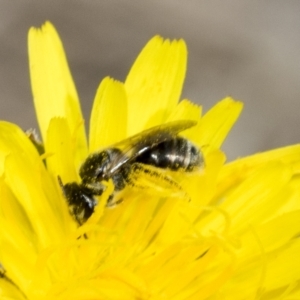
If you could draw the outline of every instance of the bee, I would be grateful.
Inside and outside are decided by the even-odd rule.
[[[204,161],[202,153],[192,142],[185,138],[177,135],[181,132],[196,125],[196,121],[186,120],[181,121],[176,121],[153,127],[149,129],[130,137],[103,150],[95,152],[89,155],[80,168],[79,173],[81,179],[81,183],[72,182],[72,183],[63,184],[59,176],[58,179],[68,204],[71,213],[80,225],[87,221],[94,211],[97,204],[96,196],[101,196],[107,186],[104,184],[111,179],[114,185],[114,191],[108,198],[106,206],[112,206],[115,195],[129,185],[135,185],[132,179],[134,174],[140,172],[151,172],[146,168],[145,170],[142,166],[153,166],[157,171],[150,171],[164,180],[170,180],[170,178],[165,176],[159,176],[159,169],[165,169],[173,171],[177,171],[192,172],[200,168],[204,165]]]

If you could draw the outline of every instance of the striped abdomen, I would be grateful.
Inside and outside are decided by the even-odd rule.
[[[199,149],[188,140],[184,138],[180,137],[174,137],[173,139],[163,142],[150,149],[149,149],[135,159],[136,162],[152,165],[156,167],[168,169],[175,171],[180,170],[190,172],[203,165],[203,158],[201,153]]]

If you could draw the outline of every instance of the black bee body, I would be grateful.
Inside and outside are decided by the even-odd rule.
[[[180,170],[184,171],[189,172],[193,171],[201,162],[201,157],[199,151],[199,149],[188,140],[184,138],[177,136],[170,140],[163,142],[139,155],[136,159],[135,162],[151,165],[160,168],[165,169],[169,169],[173,171],[177,171]]]
[[[79,172],[82,182],[79,184],[74,182],[63,185],[59,177],[59,181],[68,203],[71,213],[75,218],[79,224],[83,224],[92,214],[97,203],[94,197],[99,196],[105,191],[106,187],[104,183],[111,179],[114,185],[114,192],[109,198],[107,204],[109,207],[115,193],[122,191],[130,182],[130,174],[135,171],[138,164],[150,165],[162,169],[168,169],[174,171],[181,170],[185,172],[191,172],[202,167],[204,163],[201,151],[187,139],[178,136],[178,133],[197,124],[192,121],[177,121],[152,128],[118,143],[112,147],[92,154],[87,158],[81,167]]]

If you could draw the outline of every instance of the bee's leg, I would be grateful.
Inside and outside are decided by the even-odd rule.
[[[107,201],[106,206],[107,207],[112,208],[118,205],[123,202],[123,198],[120,198],[116,195],[120,193],[118,193],[114,192],[114,193],[110,195]]]
[[[127,182],[127,180],[126,179],[130,171],[130,167],[125,167],[118,171],[112,178],[112,180],[114,184],[114,191],[109,196],[107,200],[106,207],[110,207],[110,208],[114,207],[123,202],[123,198],[122,197],[123,193],[122,192],[126,186]]]
[[[149,165],[138,163],[134,163],[131,170],[130,174],[127,176],[126,180],[128,185],[134,188],[143,189],[151,189],[151,193],[155,191],[162,195],[166,192],[169,197],[171,190],[171,195],[179,194],[189,201],[190,201],[189,195],[185,192],[180,184],[169,176],[164,173],[164,170],[159,169]]]

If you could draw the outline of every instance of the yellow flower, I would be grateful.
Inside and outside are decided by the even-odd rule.
[[[30,74],[35,107],[45,150],[41,156],[23,131],[14,124],[0,121],[0,187],[1,191],[0,214],[0,260],[1,264],[0,293],[1,299],[56,299],[61,300],[116,299],[196,299],[300,299],[300,176],[300,146],[296,145],[255,155],[225,165],[225,156],[219,148],[241,111],[242,104],[229,98],[222,100],[202,117],[201,108],[187,100],[179,101],[186,68],[186,47],[182,40],[171,42],[156,36],[146,45],[132,67],[124,83],[105,78],[99,85],[91,115],[88,147],[78,98],[59,37],[51,24],[47,23],[40,29],[31,29],[29,35]],[[173,172],[161,170],[162,178],[150,178],[146,173],[140,173],[135,180],[145,188],[126,187],[123,194],[123,202],[113,207],[105,207],[114,187],[111,180],[102,196],[97,197],[98,204],[93,215],[80,227],[69,213],[67,203],[57,179],[59,175],[64,183],[81,182],[77,171],[89,154],[152,127],[177,120],[193,120],[198,124],[182,133],[203,151],[205,166],[198,172]],[[173,178],[170,182],[163,178]]]

